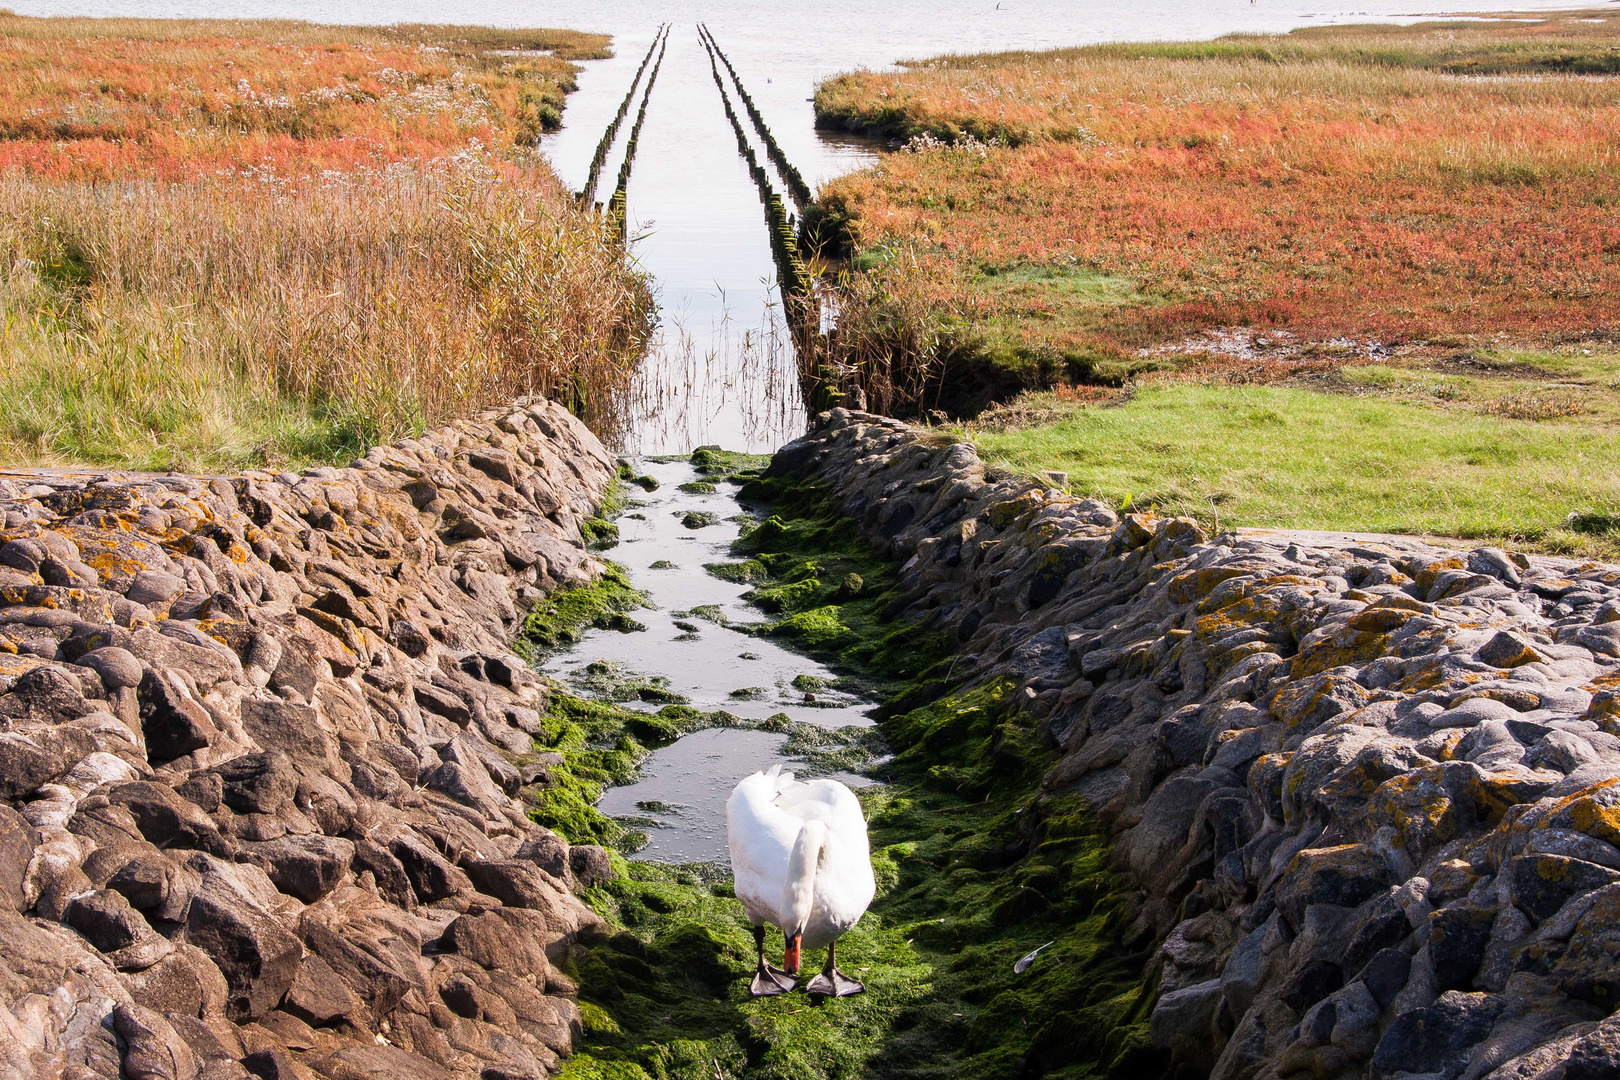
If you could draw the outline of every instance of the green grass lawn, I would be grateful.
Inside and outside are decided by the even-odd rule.
[[[1388,368],[1345,369],[1366,397],[1273,386],[1164,384],[1140,387],[1119,405],[1058,407],[1056,421],[1016,430],[973,430],[972,439],[988,462],[1018,471],[1065,470],[1072,490],[1127,505],[1240,526],[1408,533],[1500,541],[1557,552],[1614,557],[1620,546],[1620,426],[1614,423],[1601,390],[1569,390],[1596,402],[1584,415],[1528,421],[1491,413],[1492,402],[1532,400],[1547,384],[1519,381],[1505,393],[1495,380]],[[1572,512],[1587,514],[1581,531],[1565,526]]]

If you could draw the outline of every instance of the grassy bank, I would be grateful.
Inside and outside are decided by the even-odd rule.
[[[1076,803],[1036,798],[1049,754],[1003,684],[953,688],[945,648],[884,616],[897,597],[894,568],[878,560],[816,492],[773,481],[749,486],[748,496],[770,500],[773,514],[736,546],[737,560],[710,569],[755,582],[754,598],[776,616],[772,630],[863,679],[891,702],[879,731],[896,755],[879,770],[886,783],[863,791],[879,885],[878,900],[840,946],[841,962],[868,985],[867,994],[847,999],[750,999],[745,988],[754,962],[752,936],[722,868],[621,862],[622,876],[590,895],[614,929],[576,954],[570,973],[579,980],[588,1036],[562,1073],[575,1080],[786,1078],[801,1080],[880,1078],[1149,1077],[1162,1066],[1144,1042],[1153,989],[1138,981],[1144,958],[1123,944],[1129,913],[1102,839]],[[645,749],[693,727],[732,721],[671,703],[653,717],[562,693],[554,699],[544,742],[564,755],[563,783],[547,791],[532,813],[572,838],[634,847],[637,838],[589,807],[605,783],[624,782]],[[851,735],[793,724],[791,751],[824,768],[848,767]],[[1053,941],[1026,973],[1013,973],[1019,956]]]
[[[651,301],[610,228],[576,210],[534,148],[540,132],[556,125],[577,68],[570,59],[604,54],[606,38],[563,31],[501,31],[451,27],[352,28],[278,22],[33,19],[0,14],[0,324],[0,462],[13,465],[86,464],[195,470],[347,460],[359,449],[525,393],[546,393],[566,400],[608,435],[618,420],[611,403],[627,384],[648,330]]]
[[[1545,421],[1502,419],[1475,411],[1412,402],[1393,392],[1350,398],[1300,388],[1177,384],[1144,385],[1109,408],[1063,400],[1055,394],[1033,395],[1017,404],[1038,422],[1001,428],[993,415],[971,435],[988,462],[1022,472],[1051,468],[1066,471],[1071,487],[1112,502],[1197,518],[1211,525],[1434,534],[1595,557],[1619,557],[1620,425],[1577,418]],[[1424,373],[1372,369],[1371,375],[1421,381]]]
[[[815,100],[822,122],[911,140],[873,169],[828,184],[810,221],[829,242],[851,245],[833,376],[887,412],[979,417],[966,428],[992,462],[1020,470],[1064,469],[1077,491],[1236,525],[1426,532],[1598,556],[1620,555],[1614,450],[1620,438],[1620,209],[1612,181],[1620,119],[1620,19],[1607,9],[1396,26],[1338,26],[1195,43],[1121,44],[916,61],[897,72],[844,74],[822,85]]]

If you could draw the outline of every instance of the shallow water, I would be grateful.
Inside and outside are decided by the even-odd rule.
[[[553,660],[546,669],[565,679],[580,679],[591,664],[604,660],[637,675],[667,679],[667,687],[704,711],[723,709],[745,719],[763,719],[782,712],[794,720],[832,727],[872,723],[864,714],[869,704],[837,691],[815,691],[819,702],[807,705],[804,692],[790,685],[798,676],[831,680],[837,676],[819,663],[738,628],[762,622],[761,612],[740,598],[750,587],[721,580],[705,571],[704,564],[735,561],[728,548],[742,530],[737,517],[745,513],[728,484],[712,495],[679,492],[678,484],[703,479],[690,464],[643,462],[640,469],[661,483],[651,494],[634,487],[636,505],[617,519],[621,542],[604,555],[621,564],[656,607],[631,613],[647,630],[631,633],[591,630],[580,644]],[[691,529],[682,520],[690,513],[713,514],[716,523]],[[662,706],[656,702],[629,704],[652,712]]]
[[[632,486],[636,504],[618,518],[621,541],[604,555],[621,564],[656,607],[631,613],[647,629],[628,633],[591,629],[576,646],[552,658],[543,669],[586,695],[609,685],[591,677],[605,662],[624,674],[660,679],[660,687],[704,711],[723,710],[752,721],[783,713],[791,719],[829,727],[872,725],[866,712],[873,704],[852,694],[824,688],[812,690],[817,702],[807,704],[804,690],[793,687],[794,678],[833,681],[837,676],[823,665],[738,628],[761,623],[761,613],[741,598],[749,587],[719,579],[703,569],[706,563],[735,561],[729,550],[748,513],[725,483],[714,493],[681,493],[678,485],[703,479],[689,463],[641,461],[638,470],[660,482],[653,493]],[[630,824],[647,832],[650,841],[637,857],[673,862],[726,860],[725,802],[737,779],[783,761],[784,734],[718,727],[694,733],[652,753],[644,762],[639,782],[607,791],[598,806],[613,817],[643,819]],[[684,523],[689,514],[713,514],[714,523],[693,528]],[[626,707],[657,711],[663,702],[628,701]],[[862,777],[839,776],[850,784],[863,783]]]

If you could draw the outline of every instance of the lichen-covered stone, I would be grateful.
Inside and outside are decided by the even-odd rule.
[[[943,446],[895,421],[835,408],[776,456],[767,474],[816,481],[901,566],[909,593],[893,609],[958,643],[957,676],[1029,686],[1057,759],[1043,775],[1046,796],[1082,795],[1117,838],[1117,861],[1135,877],[1137,930],[1158,944],[1153,970],[1163,994],[1151,1028],[1186,1076],[1481,1076],[1486,1062],[1540,1062],[1515,1080],[1581,1071],[1608,1051],[1590,1036],[1591,1011],[1620,1005],[1620,909],[1620,740],[1620,568],[1485,548],[1453,551],[1414,539],[1239,530],[1208,539],[1192,523],[1114,511],[1018,477],[988,473],[969,445]],[[1055,663],[1040,644],[1058,633],[1068,647]]]
[[[371,452],[349,468],[223,478],[62,472],[0,473],[0,932],[0,1007],[28,1030],[33,1050],[20,1075],[230,1077],[539,1075],[556,1069],[579,1030],[578,1009],[547,984],[548,958],[597,918],[572,895],[567,843],[528,821],[514,793],[547,774],[518,768],[544,706],[544,687],[509,646],[526,601],[599,572],[578,527],[598,506],[614,471],[612,458],[580,423],[557,405],[532,401]],[[481,1019],[447,1032],[434,986],[453,969],[475,979],[487,1002]],[[490,930],[453,955],[436,952],[447,923],[472,909]],[[477,889],[461,865],[516,866],[498,897]],[[482,965],[521,967],[510,979]]]

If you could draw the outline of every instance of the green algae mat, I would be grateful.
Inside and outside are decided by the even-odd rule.
[[[869,824],[879,896],[840,946],[840,965],[867,984],[867,993],[842,1000],[795,994],[752,1000],[746,990],[754,959],[753,937],[724,867],[626,861],[635,836],[592,806],[604,785],[627,781],[648,749],[728,718],[669,704],[655,716],[557,693],[542,742],[565,760],[532,816],[572,841],[609,843],[620,876],[587,895],[613,929],[577,948],[564,969],[578,981],[586,1035],[562,1073],[569,1080],[675,1080],[903,1078],[1152,1077],[1165,1066],[1146,1038],[1154,988],[1140,979],[1147,956],[1127,943],[1130,910],[1124,883],[1112,872],[1106,841],[1077,800],[1041,798],[1039,780],[1051,757],[1034,723],[1013,708],[1012,687],[998,682],[965,690],[951,684],[947,644],[894,620],[896,575],[830,507],[823,492],[756,479],[742,490],[749,502],[769,501],[773,514],[737,542],[737,561],[710,570],[754,585],[754,599],[777,618],[766,630],[848,673],[885,701],[878,730],[894,757],[867,771],[882,782],[860,792]],[[872,739],[822,731],[791,733],[814,764],[836,769],[872,760]],[[628,609],[618,582],[556,607],[574,624]],[[536,627],[536,638],[561,640],[555,621]],[[1048,945],[1021,974],[1014,969],[1021,956]]]

